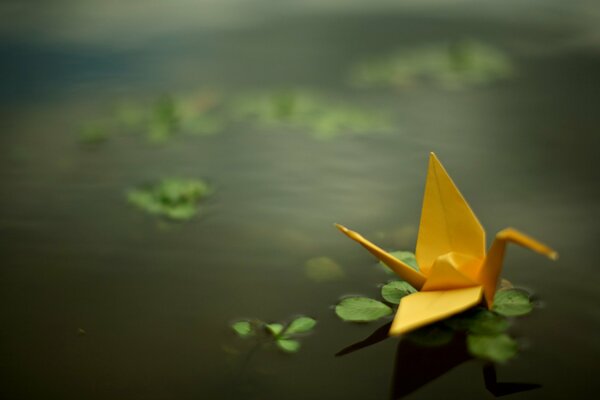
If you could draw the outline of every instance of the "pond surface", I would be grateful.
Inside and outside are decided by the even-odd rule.
[[[429,151],[436,152],[486,228],[489,241],[502,227],[513,226],[555,247],[562,257],[555,263],[515,246],[505,259],[504,278],[533,291],[543,306],[511,328],[525,347],[518,358],[497,369],[498,380],[540,384],[538,389],[513,395],[514,399],[583,398],[599,390],[600,324],[597,255],[599,234],[598,179],[600,56],[598,35],[574,24],[590,3],[531,10],[515,1],[495,15],[493,7],[376,7],[370,10],[283,6],[275,11],[268,2],[257,2],[271,12],[219,24],[190,24],[145,32],[153,22],[150,14],[140,16],[140,32],[98,27],[113,14],[88,15],[73,26],[43,25],[57,13],[18,8],[22,21],[43,21],[32,33],[5,33],[0,43],[2,82],[0,126],[0,307],[1,397],[8,399],[221,399],[389,399],[400,367],[412,359],[396,359],[397,339],[391,339],[342,357],[333,357],[339,350],[366,337],[386,321],[359,326],[341,322],[331,308],[345,294],[378,297],[378,285],[388,279],[369,254],[339,233],[332,223],[343,223],[389,249],[414,250]],[[340,135],[325,141],[296,128],[279,134],[237,122],[215,135],[200,137],[177,136],[158,146],[136,136],[120,136],[94,147],[82,146],[77,135],[81,125],[124,98],[148,99],[209,88],[228,92],[290,88],[319,90],[358,107],[381,109],[392,115],[394,130],[372,135]],[[402,89],[360,89],[347,85],[346,73],[355,62],[402,48],[466,37],[489,42],[510,54],[517,72],[513,78],[466,90],[449,90],[425,84]],[[127,189],[171,175],[204,179],[215,189],[194,219],[174,224],[143,213],[126,202]],[[272,351],[235,355],[229,350],[240,343],[228,325],[239,318],[285,321],[300,313],[318,319],[314,334],[302,339],[302,349],[294,356]],[[470,360],[411,394],[409,398],[492,398],[484,386],[481,361]],[[317,257],[330,257],[343,268],[343,279],[315,282],[306,272],[305,261]],[[124,8],[125,21],[138,11]]]

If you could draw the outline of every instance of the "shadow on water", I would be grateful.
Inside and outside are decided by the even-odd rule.
[[[457,334],[451,341],[444,345],[428,347],[419,345],[405,339],[400,340],[397,348],[392,379],[390,399],[402,399],[467,361],[475,358],[468,353],[465,335]],[[518,382],[498,382],[495,363],[487,362],[482,367],[484,386],[495,397],[499,397],[540,388],[541,384]],[[391,322],[378,328],[369,336],[340,350],[335,356],[340,357],[379,343],[388,338],[388,333]]]

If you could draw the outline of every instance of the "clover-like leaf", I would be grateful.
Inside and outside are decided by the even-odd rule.
[[[504,362],[514,357],[518,351],[518,346],[516,342],[506,334],[488,335],[478,335],[472,334],[467,336],[467,346],[470,353],[475,357],[496,362]]]
[[[293,353],[297,352],[300,348],[301,345],[299,341],[291,339],[278,339],[276,342],[277,346],[282,350],[289,353]]]
[[[269,333],[271,333],[274,337],[278,337],[280,335],[284,328],[282,324],[278,323],[269,323],[271,324],[266,324],[265,327]]]
[[[503,290],[499,290],[496,294],[494,300],[493,311],[501,315],[509,317],[526,315],[532,311],[533,307],[529,297],[529,294],[523,290],[517,289],[507,289]]]
[[[451,329],[441,324],[434,324],[432,325],[428,325],[407,334],[406,338],[413,342],[422,346],[431,347],[440,346],[448,343],[452,340],[454,333]]]
[[[237,335],[243,338],[250,336],[254,334],[254,329],[252,325],[249,321],[237,321],[232,324],[231,327]]]
[[[392,281],[383,286],[381,290],[381,294],[384,299],[390,303],[395,304],[399,304],[401,298],[412,293],[416,293],[416,289],[408,283],[404,281]]]
[[[349,297],[344,299],[335,307],[335,311],[338,316],[345,321],[358,322],[366,322],[373,321],[391,314],[392,310],[390,307],[383,303],[373,299],[364,297]]]
[[[317,322],[317,321],[312,318],[308,317],[300,317],[292,321],[285,331],[285,335],[288,335],[308,332],[313,329]]]

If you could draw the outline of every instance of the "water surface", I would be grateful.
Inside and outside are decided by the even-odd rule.
[[[599,326],[596,255],[599,209],[597,160],[600,93],[600,54],[592,39],[573,28],[567,16],[563,24],[550,17],[559,11],[532,12],[523,6],[491,18],[488,9],[456,8],[449,14],[439,5],[423,10],[288,9],[220,27],[190,24],[145,40],[117,42],[114,38],[90,40],[6,34],[0,45],[3,79],[0,149],[0,315],[3,321],[0,339],[3,398],[102,399],[203,399],[228,398],[345,399],[390,398],[397,341],[392,339],[341,358],[333,357],[341,348],[369,335],[378,325],[350,326],[338,321],[331,308],[343,294],[378,295],[378,284],[387,279],[368,254],[334,230],[333,222],[345,223],[386,247],[413,250],[429,151],[436,151],[491,236],[505,226],[514,226],[554,246],[562,256],[556,264],[518,247],[510,248],[503,274],[514,283],[532,289],[544,306],[517,323],[512,332],[527,346],[520,357],[497,370],[500,380],[539,383],[542,387],[513,398],[583,398],[598,386]],[[302,132],[267,134],[255,126],[233,125],[220,134],[202,138],[178,137],[159,147],[136,137],[119,137],[93,149],[81,146],[76,135],[80,125],[122,98],[147,98],[209,87],[229,92],[303,86],[344,98],[353,105],[386,109],[393,115],[395,129],[387,135],[345,135],[325,142]],[[427,86],[403,90],[349,88],[344,75],[355,61],[402,47],[465,37],[487,41],[509,52],[519,71],[513,79],[474,89],[455,92]],[[144,181],[173,175],[205,178],[217,188],[199,217],[186,223],[166,225],[132,208],[125,200],[125,190]],[[227,325],[236,318],[253,317],[275,321],[306,313],[319,321],[315,334],[304,339],[302,351],[292,356],[271,352],[256,353],[242,372],[242,361],[223,350],[236,342]],[[413,394],[410,398],[486,398],[480,361],[469,361]],[[345,280],[315,284],[303,272],[306,259],[328,256],[344,266]]]

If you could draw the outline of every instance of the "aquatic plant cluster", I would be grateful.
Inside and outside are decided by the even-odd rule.
[[[211,190],[207,183],[201,180],[195,179],[189,179],[172,178],[168,179],[164,179],[157,183],[145,185],[128,191],[127,196],[129,202],[134,205],[150,214],[163,216],[175,220],[185,220],[190,218],[197,214],[198,210],[198,202],[210,194]]]
[[[507,281],[503,281],[501,289],[496,293],[493,307],[491,311],[481,307],[472,308],[462,313],[411,332],[405,335],[407,339],[424,346],[440,346],[449,343],[456,334],[466,334],[467,348],[472,356],[486,360],[500,362],[504,362],[514,357],[518,351],[518,343],[506,333],[510,326],[511,318],[527,315],[533,310],[533,305],[530,299],[530,295],[524,290],[515,288]],[[381,292],[382,301],[364,297],[345,297],[336,305],[335,310],[338,317],[347,322],[356,322],[361,323],[374,321],[391,316],[403,297],[418,291],[407,282],[402,280],[392,280],[382,285]],[[407,264],[419,272],[419,269],[414,254],[406,251],[398,251],[390,253]]]
[[[274,344],[279,349],[284,352],[291,353],[295,353],[300,349],[301,345],[299,338],[304,334],[310,333],[318,322],[314,319],[303,315],[294,319],[289,324],[277,323],[268,323],[257,319],[245,320],[240,320],[231,324],[231,328],[240,338],[247,339],[253,339],[257,346],[267,347]]]
[[[219,108],[220,102],[218,96],[212,91],[201,90],[192,96],[181,95],[176,98],[170,95],[159,96],[154,102],[138,101],[122,101],[113,106],[111,112],[100,118],[88,122],[83,125],[80,132],[80,140],[87,145],[96,145],[106,141],[111,138],[124,135],[145,136],[149,142],[156,144],[164,143],[171,139],[179,134],[202,136],[218,133],[222,128],[224,119]]]
[[[456,90],[488,84],[511,77],[514,73],[514,68],[510,59],[502,52],[497,49],[486,44],[470,40],[463,40],[447,45],[430,45],[419,48],[401,50],[394,54],[369,60],[359,64],[353,68],[350,77],[350,83],[360,87],[385,87],[400,88],[422,84],[438,86],[451,90]]]
[[[163,144],[179,136],[207,136],[222,133],[237,124],[266,133],[305,133],[318,140],[331,140],[344,135],[364,135],[389,133],[395,130],[392,113],[366,106],[359,106],[319,90],[300,88],[227,93],[206,89],[179,95],[164,94],[153,101],[122,101],[113,106],[111,112],[83,124],[79,131],[80,141],[86,146],[94,148],[112,138],[127,136],[142,136],[152,144]],[[360,62],[349,70],[350,83],[360,87],[381,86],[397,87],[422,83],[431,84],[447,89],[457,89],[486,84],[510,76],[514,68],[509,58],[501,51],[489,45],[470,40],[462,40],[445,45],[427,46],[405,50],[381,58]],[[192,183],[174,178],[127,191],[129,203],[150,214],[180,221],[191,218],[197,214],[199,202],[211,193],[206,183],[198,178]]]
[[[125,101],[116,105],[112,113],[83,125],[80,132],[81,141],[87,144],[98,144],[114,136],[126,134],[143,134],[153,143],[162,143],[180,134],[201,136],[221,133],[233,124],[243,123],[247,126],[254,126],[266,132],[294,131],[307,133],[317,139],[326,140],[342,135],[358,135],[390,132],[393,127],[391,115],[366,106],[358,107],[322,91],[293,88],[225,94],[212,90],[201,90],[194,94],[165,95],[150,103],[143,101]],[[502,51],[487,44],[472,40],[463,40],[441,45],[430,45],[400,50],[394,53],[359,62],[349,70],[347,80],[355,87],[368,87],[379,86],[399,88],[424,84],[452,90],[486,85],[512,76],[515,69],[509,57]]]
[[[303,90],[285,90],[269,93],[259,93],[243,95],[236,99],[232,106],[232,115],[237,119],[258,125],[268,132],[304,131],[309,133],[313,138],[326,140],[341,135],[359,135],[390,132],[392,126],[390,116],[378,111],[365,109],[350,105],[338,99],[333,99],[313,91]]]
[[[533,311],[534,307],[531,296],[526,290],[513,287],[510,282],[503,280],[500,289],[496,294],[492,311],[482,307],[472,308],[464,312],[406,334],[403,339],[425,348],[446,346],[458,336],[465,337],[467,349],[471,356],[483,360],[503,363],[515,357],[518,353],[519,347],[518,342],[507,333],[514,318],[524,316]],[[408,282],[398,279],[388,281],[380,286],[381,300],[360,296],[343,297],[335,307],[335,313],[343,322],[364,324],[382,320],[389,321],[402,298],[417,291]],[[280,323],[268,323],[255,319],[236,320],[230,325],[236,335],[245,339],[253,338],[264,347],[268,347],[272,344],[284,352],[293,353],[300,349],[300,344],[297,339],[292,340],[291,336],[300,333],[310,333],[316,324],[314,318],[300,317],[286,326]],[[318,257],[308,261],[307,265],[322,265],[328,268],[335,264],[335,275],[326,274],[327,279],[317,279],[316,282],[324,282],[343,278],[343,273],[340,266],[328,257]],[[415,269],[419,270],[414,253],[406,251],[389,252]],[[312,280],[311,271],[307,270],[307,276]],[[389,271],[381,262],[377,266],[382,266]]]
[[[318,92],[302,89],[289,89],[226,96],[222,94],[200,91],[192,96],[181,96],[175,100],[172,96],[161,96],[153,103],[147,104],[128,101],[116,105],[113,112],[103,118],[84,124],[80,133],[82,143],[89,145],[102,143],[112,137],[123,135],[144,135],[150,143],[161,144],[179,135],[204,136],[221,133],[231,126],[240,123],[250,127],[255,126],[266,132],[276,133],[287,132],[306,132],[316,139],[327,140],[343,135],[359,135],[390,132],[392,127],[390,116],[378,110],[370,110],[352,105],[346,102]]]
[[[163,95],[152,101],[138,101],[130,100],[118,102],[103,116],[84,123],[78,132],[82,145],[95,148],[112,138],[127,136],[141,136],[153,144],[163,144],[179,136],[206,136],[223,133],[237,124],[266,133],[305,133],[318,140],[331,140],[344,135],[365,135],[390,133],[395,130],[392,112],[354,104],[319,90],[300,88],[290,88],[232,93],[221,93],[215,90],[203,89],[190,93],[175,95]],[[514,68],[509,58],[501,51],[489,45],[470,40],[445,45],[427,46],[405,50],[381,58],[360,62],[349,70],[350,83],[360,87],[381,86],[398,87],[423,83],[436,85],[446,89],[457,89],[486,84],[510,76]],[[175,178],[127,191],[129,203],[150,214],[180,221],[191,218],[197,214],[199,202],[211,193],[204,181],[196,179],[194,184]]]

